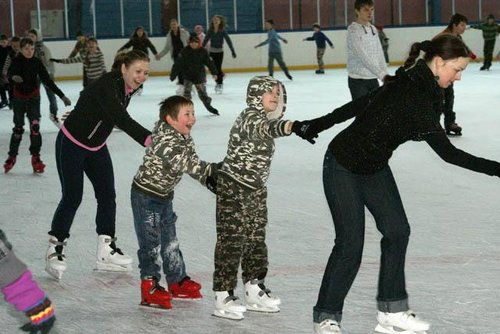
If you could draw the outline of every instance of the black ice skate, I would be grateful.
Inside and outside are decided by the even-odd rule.
[[[447,135],[456,136],[461,136],[462,134],[462,127],[461,127],[456,123],[450,123],[445,126],[445,130]]]

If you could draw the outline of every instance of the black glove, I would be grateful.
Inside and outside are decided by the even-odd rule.
[[[207,177],[205,182],[207,189],[211,191],[212,193],[217,194],[217,176],[215,175],[213,176],[211,175]]]
[[[303,139],[307,140],[312,144],[316,144],[314,139],[318,137],[318,133],[321,132],[319,126],[319,122],[314,120],[308,121],[294,121],[292,127],[292,132]]]
[[[232,57],[234,58],[238,57],[237,56],[235,52],[232,52]]]
[[[61,61],[58,59],[50,58],[49,60],[52,62],[60,63]]]

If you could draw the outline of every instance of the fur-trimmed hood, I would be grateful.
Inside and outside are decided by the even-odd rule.
[[[282,118],[286,108],[287,99],[286,90],[283,84],[279,81],[270,76],[254,76],[250,81],[247,88],[247,94],[246,103],[250,108],[264,112],[264,107],[262,103],[262,96],[264,93],[272,91],[273,87],[277,85],[279,89],[279,100],[277,109],[275,111],[266,113],[266,116],[270,119],[278,119]]]

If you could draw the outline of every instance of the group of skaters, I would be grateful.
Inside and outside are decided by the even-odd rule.
[[[56,162],[63,195],[53,215],[45,261],[47,273],[59,281],[68,267],[65,252],[70,245],[70,229],[83,195],[84,174],[93,185],[96,201],[97,269],[113,271],[130,271],[133,259],[118,247],[115,228],[116,208],[113,166],[106,142],[114,127],[119,127],[145,149],[144,159],[133,178],[130,198],[138,247],[141,305],[170,309],[174,298],[202,299],[201,284],[188,275],[176,233],[177,215],[173,208],[174,190],[184,174],[188,174],[216,195],[216,237],[212,291],[215,297],[213,316],[240,321],[247,311],[279,313],[281,301],[266,285],[269,262],[265,238],[267,221],[267,185],[276,139],[294,134],[314,144],[317,135],[335,125],[354,118],[353,122],[333,138],[326,151],[323,166],[323,185],[335,228],[335,243],[327,264],[313,313],[314,332],[320,334],[340,334],[346,332],[341,325],[344,301],[360,267],[365,229],[365,206],[372,212],[381,235],[381,262],[377,298],[377,333],[424,334],[431,325],[410,310],[405,281],[405,256],[411,229],[388,161],[395,149],[407,141],[424,141],[445,161],[470,170],[493,176],[500,176],[500,163],[474,156],[456,148],[450,141],[438,118],[445,108],[443,91],[460,79],[471,58],[471,53],[458,34],[442,33],[432,39],[412,44],[408,58],[393,76],[389,75],[379,40],[371,39],[375,28],[371,25],[373,0],[355,0],[356,21],[348,27],[348,73],[352,101],[317,119],[299,121],[283,120],[287,102],[286,85],[271,76],[256,76],[248,82],[245,108],[236,118],[230,130],[227,153],[221,161],[207,162],[198,158],[191,132],[196,122],[193,103],[188,97],[180,95],[169,96],[160,103],[159,118],[152,131],[139,124],[127,112],[128,103],[148,79],[150,59],[142,50],[127,51],[117,56],[110,72],[105,73],[83,89],[73,110],[66,115],[56,139]],[[0,286],[6,300],[30,318],[24,330],[48,333],[54,324],[55,312],[50,300],[34,281],[29,270],[15,255],[4,234],[0,231]],[[25,71],[24,63],[68,105],[69,101],[53,82],[41,62],[35,60],[33,39],[21,39],[22,62],[13,79],[15,92],[28,94],[31,82]],[[362,67],[360,59],[355,58],[358,34],[366,34],[366,50],[382,57],[373,59],[375,72]],[[178,41],[171,35],[171,40],[156,57],[160,58],[171,50]],[[203,47],[198,36],[187,36],[191,49]],[[241,300],[236,290],[240,265],[244,292]],[[30,123],[31,137],[37,134],[36,123]],[[185,73],[178,70],[174,61],[173,78]],[[37,102],[39,119],[39,94],[26,100]],[[196,85],[189,73],[182,79]],[[162,273],[167,286],[161,285]],[[378,87],[378,79],[382,79],[384,84]]]

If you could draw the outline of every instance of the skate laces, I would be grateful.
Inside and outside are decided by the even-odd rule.
[[[55,252],[49,255],[48,258],[49,259],[53,258],[54,257],[58,257],[58,260],[61,261],[66,257],[65,254],[62,253],[64,245],[65,247],[67,243],[66,241],[62,241],[51,239],[48,241],[54,245],[55,245]]]
[[[230,291],[227,291],[229,295],[224,299],[224,304],[227,304],[231,302],[235,302],[240,299],[234,295],[234,291],[232,290],[228,290]]]
[[[121,255],[125,255],[124,254],[121,250],[121,249],[116,246],[115,241],[118,239],[115,237],[113,238],[104,240],[106,241],[104,242],[110,242],[110,248],[112,248],[111,255],[115,255],[113,254],[117,253]]]
[[[250,280],[251,284],[257,284],[261,290],[258,294],[259,294],[260,298],[261,297],[265,294],[269,297],[271,298],[270,294],[271,292],[271,290],[267,288],[264,284],[264,280]]]

